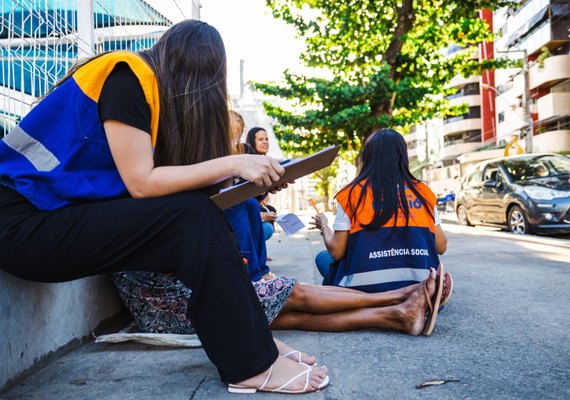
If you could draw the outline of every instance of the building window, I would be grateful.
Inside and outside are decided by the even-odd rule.
[[[498,114],[498,123],[503,123],[505,120],[505,115],[504,111],[499,113]]]

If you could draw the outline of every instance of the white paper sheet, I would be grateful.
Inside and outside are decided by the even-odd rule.
[[[296,214],[292,213],[286,214],[277,216],[276,221],[281,227],[286,235],[288,236],[297,232],[306,225],[300,220]]]

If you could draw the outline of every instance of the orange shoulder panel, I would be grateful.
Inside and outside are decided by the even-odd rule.
[[[116,51],[105,54],[90,61],[73,74],[73,78],[84,94],[97,103],[105,80],[112,71],[117,63],[122,62],[126,62],[137,77],[142,88],[147,102],[151,111],[151,131],[152,145],[155,146],[158,130],[160,107],[158,85],[155,74],[142,58],[134,53],[123,51]]]

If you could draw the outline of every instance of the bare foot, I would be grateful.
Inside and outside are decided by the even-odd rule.
[[[325,367],[310,367],[279,355],[271,369],[253,377],[236,384],[242,388],[259,388],[263,386],[263,391],[271,391],[278,388],[289,391],[299,391],[312,392],[320,389],[320,387],[327,379],[329,370]],[[288,384],[289,381],[297,375],[301,375]],[[267,379],[270,370],[272,370],[268,380]],[[307,382],[307,373],[308,375],[308,385]]]
[[[278,339],[274,338],[275,343],[278,349],[280,355],[284,356],[293,360],[294,361],[301,362],[310,366],[315,365],[317,361],[315,357],[299,351],[294,349]]]
[[[403,302],[414,293],[419,289],[423,287],[423,282],[418,283],[410,285],[406,287],[399,289],[398,289],[402,302]]]
[[[402,322],[402,330],[407,333],[414,336],[420,335],[422,333],[426,319],[426,312],[428,312],[428,302],[424,287],[424,283],[421,283],[405,302],[401,304]],[[433,267],[430,271],[430,275],[426,281],[428,295],[431,299],[435,293],[436,283],[435,279],[436,273]]]

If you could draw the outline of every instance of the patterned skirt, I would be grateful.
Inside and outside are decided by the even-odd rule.
[[[188,288],[173,275],[150,272],[119,272],[112,275],[112,280],[115,285],[122,300],[131,314],[135,323],[141,332],[158,333],[195,334],[195,330],[186,314],[188,304],[192,291]],[[257,295],[268,320],[269,325],[276,318],[291,294],[295,282],[295,278],[279,277],[269,281],[261,281],[253,283]]]

